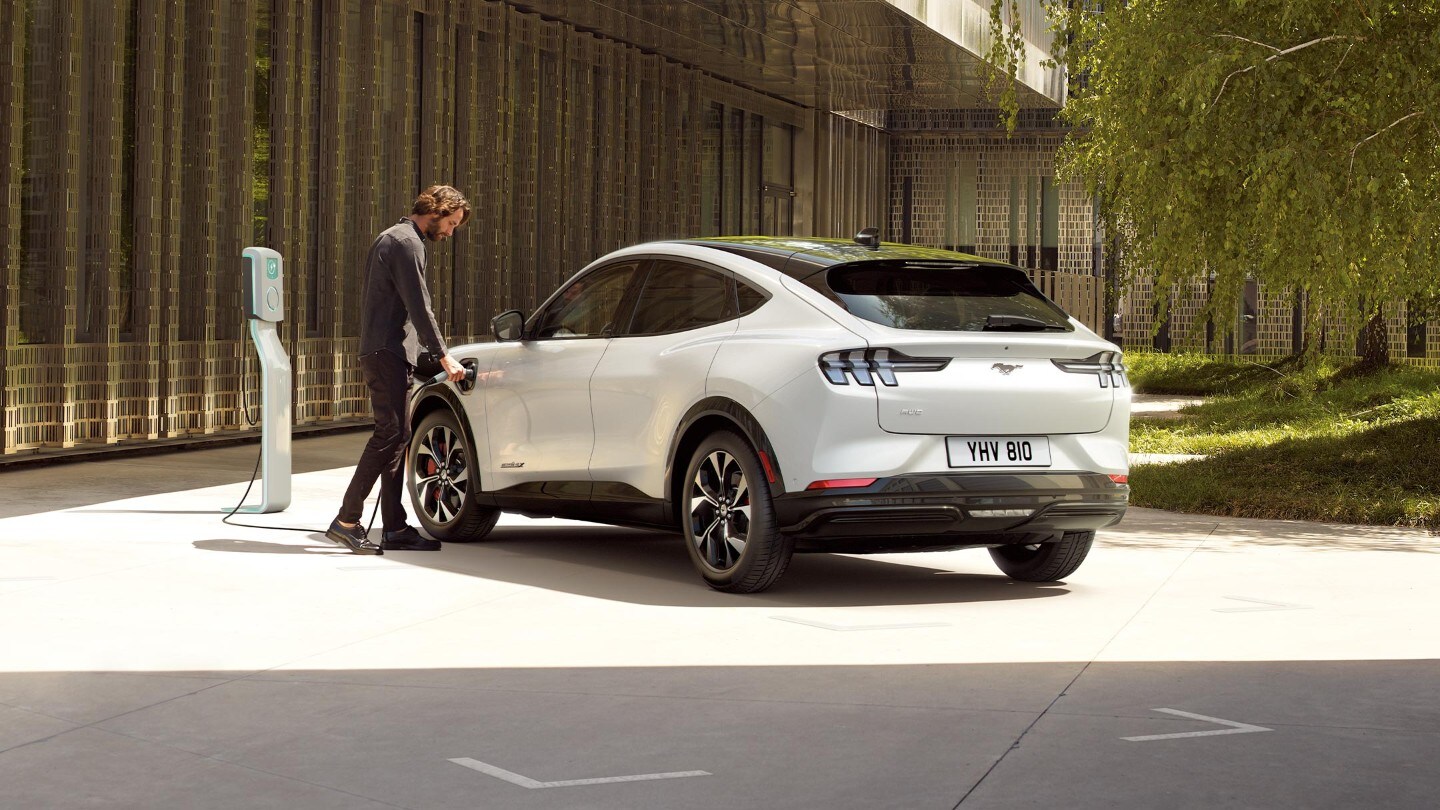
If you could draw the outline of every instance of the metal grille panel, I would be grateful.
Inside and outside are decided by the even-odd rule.
[[[702,150],[714,147],[733,176],[734,222],[759,222],[759,135],[769,123],[790,127],[816,186],[797,202],[796,221],[820,236],[845,236],[885,218],[889,137],[880,129],[786,103],[624,44],[622,30],[589,32],[486,0],[115,0],[21,0],[0,4],[0,51],[16,69],[0,76],[0,316],[4,454],[244,431],[259,400],[253,349],[239,312],[241,248],[265,244],[284,254],[289,285],[281,334],[295,370],[294,419],[297,426],[367,419],[369,402],[355,362],[362,261],[375,235],[405,213],[418,188],[449,181],[471,197],[475,214],[454,240],[431,246],[429,278],[443,332],[453,344],[484,338],[491,316],[508,307],[528,310],[588,260],[627,243],[702,234]],[[708,136],[707,119],[715,105],[740,117],[730,143]]]

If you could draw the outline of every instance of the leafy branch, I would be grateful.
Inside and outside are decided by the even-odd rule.
[[[1383,128],[1370,135],[1354,145],[1350,151],[1350,158],[1349,169],[1347,172],[1347,182],[1352,172],[1357,151],[1367,143],[1403,122],[1409,119],[1422,115],[1422,111],[1416,110],[1400,118]]]
[[[1020,22],[1021,18],[1017,0],[994,0],[989,11],[989,29],[992,43],[985,57],[991,65],[999,69],[998,74],[992,74],[989,86],[992,92],[999,86],[998,105],[1002,114],[1007,132],[1012,133],[1018,128],[1019,110],[1018,92],[1016,85],[1021,61],[1024,55],[1025,42]]]
[[[1236,35],[1223,33],[1214,35],[1215,37],[1235,39],[1269,49],[1274,53],[1261,62],[1237,70],[1228,75],[1222,83],[1219,91],[1211,102],[1210,109],[1214,108],[1223,94],[1230,80],[1239,75],[1256,69],[1283,57],[1313,46],[1336,40],[1357,40],[1362,38],[1346,35],[1334,35],[1318,38],[1283,50],[1274,46]]]

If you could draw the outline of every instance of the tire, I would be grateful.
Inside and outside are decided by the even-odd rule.
[[[707,436],[694,451],[682,483],[680,507],[686,545],[695,568],[713,589],[733,593],[757,593],[771,586],[785,572],[794,550],[794,539],[778,532],[769,488],[756,453],[744,439],[730,431],[718,431]]]
[[[1033,582],[1048,582],[1060,580],[1072,574],[1083,562],[1091,549],[1095,535],[1094,531],[1066,532],[1059,541],[1030,545],[1010,545],[989,548],[992,559],[1004,574],[1015,580]]]
[[[406,482],[414,512],[427,533],[444,542],[469,542],[483,539],[497,523],[501,510],[479,505],[475,496],[480,490],[479,474],[474,464],[474,455],[453,412],[445,408],[431,413],[423,419],[412,435],[407,455]]]

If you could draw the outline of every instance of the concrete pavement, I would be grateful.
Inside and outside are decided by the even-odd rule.
[[[226,526],[217,511],[238,501],[254,462],[254,446],[0,472],[0,807],[806,808],[1213,807],[1433,807],[1440,775],[1440,635],[1433,631],[1440,560],[1434,537],[1420,531],[1210,518],[1137,510],[1103,536],[1082,568],[1063,584],[1016,584],[999,575],[984,551],[870,556],[801,555],[774,590],[745,598],[712,592],[698,580],[676,536],[508,515],[488,542],[374,557],[349,556],[313,533]],[[323,529],[333,513],[365,433],[297,440],[293,507],[279,515],[236,517],[246,523]]]

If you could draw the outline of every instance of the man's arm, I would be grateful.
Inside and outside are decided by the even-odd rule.
[[[389,258],[395,286],[421,344],[438,356],[446,356],[448,350],[439,330],[431,305],[431,298],[424,278],[423,247],[400,240],[392,241]]]
[[[440,358],[440,364],[450,381],[458,381],[464,377],[466,371],[449,353],[434,316],[430,297],[423,273],[423,246],[397,240],[391,244],[391,266],[396,289],[406,309],[407,314],[416,331],[417,338],[425,347]]]

